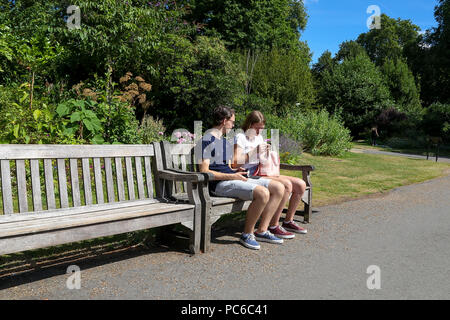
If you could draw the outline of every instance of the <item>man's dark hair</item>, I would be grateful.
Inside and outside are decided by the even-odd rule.
[[[225,106],[218,106],[213,110],[212,117],[212,124],[213,126],[217,126],[221,124],[224,119],[228,120],[229,119],[235,114],[235,110],[229,107]]]

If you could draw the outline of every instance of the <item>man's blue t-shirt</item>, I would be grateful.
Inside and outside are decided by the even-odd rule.
[[[203,159],[210,159],[209,170],[225,173],[229,173],[234,174],[235,172],[229,167],[228,162],[232,159],[233,153],[233,145],[231,144],[223,137],[219,139],[209,133],[202,138],[202,155]],[[216,186],[219,181],[210,181],[209,186],[211,191],[215,190]]]

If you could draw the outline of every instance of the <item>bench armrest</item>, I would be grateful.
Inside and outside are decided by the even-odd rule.
[[[280,169],[288,170],[301,171],[302,171],[302,177],[306,184],[306,186],[312,188],[312,185],[310,177],[310,172],[315,170],[315,167],[311,165],[294,165],[284,164],[280,164]]]
[[[168,170],[173,171],[177,173],[184,174],[194,174],[203,176],[205,180],[203,181],[214,181],[215,179],[213,174],[211,173],[201,172],[197,172],[187,171],[176,169],[170,169]]]
[[[284,164],[280,164],[280,169],[288,170],[305,171],[309,172],[315,170],[315,167],[311,165],[294,165]]]
[[[195,182],[202,182],[206,181],[204,176],[200,174],[196,173],[179,170],[174,170],[170,169],[172,170],[160,170],[159,169],[158,174],[161,179],[174,181]]]

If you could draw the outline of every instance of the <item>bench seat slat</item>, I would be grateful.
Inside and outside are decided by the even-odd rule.
[[[63,217],[68,215],[81,213],[86,212],[100,211],[105,210],[125,208],[136,206],[146,205],[161,202],[156,199],[144,199],[146,200],[132,201],[127,201],[112,203],[98,204],[94,204],[90,206],[71,207],[62,209],[49,210],[36,212],[30,212],[18,214],[9,214],[0,216],[0,228],[12,222],[26,221],[31,220],[36,220],[42,217]]]
[[[146,216],[186,210],[194,210],[195,206],[187,204],[154,203],[154,204],[115,209],[106,210],[75,214],[62,218],[58,217],[46,218],[42,218],[25,222],[22,221],[5,225],[0,229],[0,238],[22,235],[33,233],[90,225],[114,221],[125,220]]]

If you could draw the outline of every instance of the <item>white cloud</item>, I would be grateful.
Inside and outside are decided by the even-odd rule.
[[[303,0],[303,2],[305,5],[308,4],[314,3],[318,3],[319,0]]]

